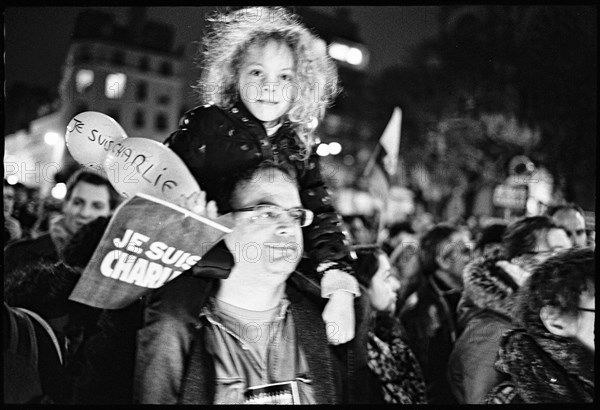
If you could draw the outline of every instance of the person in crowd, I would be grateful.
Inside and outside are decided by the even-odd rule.
[[[349,242],[354,245],[367,244],[375,242],[375,233],[372,227],[372,225],[364,215],[356,214],[351,215],[346,215],[342,218],[344,230],[348,235]]]
[[[370,330],[368,334],[368,343],[369,367],[379,380],[385,403],[412,404],[420,404],[425,403],[425,385],[420,367],[411,349],[404,341],[398,326],[392,326],[390,335],[384,338],[390,340],[390,344],[377,336],[376,322],[389,324],[390,320],[377,322],[376,318],[379,313],[388,319],[395,313],[397,293],[400,283],[392,271],[393,269],[386,254],[377,245],[353,247],[357,255],[355,266],[355,271],[360,284],[366,288],[366,294],[369,298],[371,309]]]
[[[63,216],[54,220],[49,232],[34,239],[15,242],[8,245],[5,249],[4,257],[5,275],[24,266],[41,261],[56,262],[62,259],[63,250],[74,233],[84,225],[98,217],[110,215],[121,198],[107,179],[92,171],[81,169],[71,176],[67,184],[67,190],[65,200],[63,204]]]
[[[563,229],[553,224],[550,218],[543,216],[521,218],[512,223],[506,228],[503,238],[503,250],[501,254],[494,253],[477,257],[464,270],[464,291],[458,307],[458,320],[457,327],[460,334],[448,361],[448,378],[454,395],[459,403],[481,403],[486,393],[500,381],[500,374],[495,370],[494,366],[502,334],[513,327],[511,313],[518,290],[529,275],[533,267],[553,254],[563,249],[570,248],[571,244]]]
[[[325,324],[320,314],[321,297],[302,291],[298,283],[306,277],[295,270],[303,254],[303,228],[312,222],[313,212],[302,207],[298,187],[289,168],[267,163],[253,171],[245,172],[233,185],[230,204],[234,217],[233,231],[209,251],[197,265],[148,295],[144,312],[144,326],[138,331],[134,387],[134,402],[145,404],[191,403],[202,404],[260,402],[261,392],[276,391],[288,398],[286,391],[298,391],[294,398],[301,403],[337,403],[348,400],[369,400],[369,395],[364,393],[368,371],[365,352],[364,366],[353,360],[353,348],[340,355],[332,352],[346,346],[328,345]],[[366,345],[366,332],[356,332],[365,336],[352,339],[350,346]],[[253,245],[258,251],[251,258],[239,251]],[[226,279],[217,279],[216,271],[230,271]],[[257,388],[267,384],[271,386],[267,389]]]
[[[71,403],[81,405],[126,405],[132,403],[133,373],[135,358],[136,333],[142,324],[143,298],[123,309],[105,310],[96,308],[72,301],[69,320],[66,326],[66,333],[81,340],[68,369],[73,381],[73,392]],[[64,262],[81,272],[86,267],[93,255],[110,221],[110,216],[98,218],[79,229],[73,236],[64,251]]]
[[[49,232],[53,220],[62,217],[62,201],[49,195],[40,200],[37,207],[37,218],[30,231],[30,239],[35,239]]]
[[[46,262],[27,265],[5,278],[4,287],[5,315],[4,329],[8,330],[9,336],[5,336],[5,341],[15,338],[11,343],[18,343],[18,338],[29,339],[34,343],[37,339],[38,345],[29,344],[29,352],[33,363],[37,361],[37,372],[33,379],[36,383],[25,382],[21,387],[13,385],[19,383],[19,376],[25,369],[16,370],[17,374],[8,373],[5,365],[5,383],[9,383],[13,392],[23,389],[38,390],[37,383],[45,396],[44,400],[49,400],[54,403],[66,404],[70,402],[72,384],[66,369],[70,360],[71,342],[64,333],[69,311],[68,297],[80,276],[75,270],[61,263],[54,264]],[[27,323],[29,318],[36,336],[26,332],[27,327],[17,326],[18,322]],[[11,356],[11,364],[15,356]],[[38,400],[43,400],[37,394]]]
[[[591,403],[595,401],[594,365],[595,349],[594,336],[595,324],[595,252],[588,248],[576,248],[558,253],[537,266],[519,293],[515,308],[515,321],[518,327],[510,331],[503,337],[496,366],[508,379],[493,388],[484,401],[492,404],[507,403]]]
[[[462,292],[462,271],[471,258],[470,239],[469,232],[453,225],[441,223],[435,226],[424,234],[420,242],[419,259],[421,282],[416,292],[417,298],[416,304],[405,307],[401,314],[401,319],[407,333],[408,340],[422,368],[427,388],[427,403],[446,404],[455,402],[446,378],[446,364],[456,338],[456,308]]]
[[[477,235],[477,238],[474,249],[474,257],[494,257],[503,253],[502,249],[503,247],[502,242],[504,233],[505,233],[507,225],[506,223],[494,223],[487,226],[483,227]]]
[[[563,228],[572,242],[574,247],[584,247],[588,245],[586,227],[583,209],[579,205],[572,203],[559,205],[549,207],[546,213],[554,222],[557,225]]]
[[[395,222],[385,229],[386,236],[382,243],[382,250],[391,257],[393,251],[397,249],[400,244],[413,244],[417,242],[415,233],[409,221],[404,221],[402,222]]]
[[[410,222],[401,222],[392,225],[389,229],[389,239],[384,242],[383,249],[389,249],[390,261],[395,268],[399,276],[401,285],[398,292],[397,307],[399,312],[404,307],[407,302],[408,297],[416,291],[420,283],[418,274],[419,270],[418,257],[419,238],[412,228]],[[388,246],[384,246],[387,242]]]
[[[18,220],[12,216],[15,200],[15,190],[13,186],[8,183],[6,179],[4,179],[3,192],[4,214],[4,243],[5,245],[11,242],[19,240],[23,236],[22,228]]]
[[[19,222],[24,232],[24,238],[30,238],[29,234],[37,218],[34,209],[30,207],[29,188],[21,182],[17,182],[14,186],[15,190],[15,201],[13,215]]]
[[[203,38],[202,72],[196,88],[202,105],[187,112],[180,121],[180,128],[169,136],[165,144],[181,157],[204,191],[207,201],[214,201],[222,215],[228,212],[227,197],[231,188],[224,183],[230,175],[243,169],[248,169],[264,160],[286,163],[299,171],[300,194],[303,206],[315,213],[315,223],[304,229],[305,248],[309,257],[304,259],[300,268],[322,286],[309,288],[328,300],[323,312],[324,319],[337,325],[338,331],[332,343],[342,343],[352,338],[355,326],[352,305],[360,290],[351,270],[352,260],[341,225],[341,217],[336,213],[322,175],[318,156],[315,150],[315,128],[338,93],[337,67],[327,54],[326,44],[302,24],[297,16],[282,8],[251,7],[225,13],[217,13],[210,19],[210,33]]]

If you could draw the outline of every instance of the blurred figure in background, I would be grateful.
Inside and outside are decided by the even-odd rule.
[[[6,179],[4,179],[3,192],[4,216],[4,245],[22,238],[22,229],[18,220],[12,216],[15,200],[15,190],[13,186],[8,183]]]
[[[30,206],[29,188],[22,183],[18,182],[14,185],[15,193],[15,202],[13,211],[13,215],[19,222],[23,231],[23,238],[29,238],[31,229],[36,221],[37,217],[35,213],[35,208]]]
[[[363,215],[356,214],[354,215],[346,215],[342,218],[345,232],[348,232],[350,243],[355,245],[362,244],[369,244],[375,242],[376,234],[375,229],[370,221]]]
[[[558,205],[549,208],[546,213],[553,221],[557,225],[564,229],[572,243],[574,247],[583,247],[587,246],[587,237],[584,213],[583,209],[579,206],[573,203]]]
[[[448,404],[455,403],[446,376],[446,364],[456,338],[456,307],[461,296],[463,286],[462,273],[471,256],[469,232],[458,227],[447,224],[438,224],[424,234],[420,242],[419,257],[420,273],[420,284],[416,292],[417,300],[414,306],[404,306],[401,316],[402,323],[406,330],[409,342],[422,368],[427,388],[427,403]]]
[[[477,237],[474,250],[474,256],[475,258],[479,257],[490,258],[496,257],[503,254],[503,246],[502,244],[503,236],[506,230],[507,224],[501,223],[495,223],[482,228]]]
[[[32,339],[38,345],[30,345],[29,349],[37,352],[37,358],[32,362],[37,362],[37,374],[42,393],[46,395],[45,399],[57,404],[69,404],[71,394],[71,382],[66,369],[69,359],[69,347],[70,341],[65,334],[65,326],[68,320],[70,305],[68,297],[79,278],[79,272],[63,264],[40,263],[26,266],[22,269],[16,270],[4,280],[4,290],[5,310],[9,306],[25,309],[24,313],[31,317],[37,337]],[[3,325],[9,340],[13,337],[26,337],[25,329],[11,326],[16,317],[11,317],[9,322],[5,321]],[[7,369],[5,366],[5,382],[11,386],[11,391],[18,392],[20,388],[27,389],[36,386],[26,383],[21,387],[14,385],[20,382],[18,376],[6,373]],[[20,313],[8,310],[8,314],[15,315]]]
[[[31,239],[34,239],[47,233],[48,233],[53,220],[62,215],[62,201],[59,200],[51,196],[47,196],[38,202],[37,211],[37,218],[30,232]]]
[[[4,258],[5,274],[26,265],[41,261],[56,262],[62,259],[62,253],[66,245],[75,232],[84,225],[99,217],[110,215],[118,203],[120,197],[107,179],[92,171],[81,169],[71,176],[67,184],[67,191],[64,204],[62,217],[54,220],[49,232],[34,239],[15,242],[5,248]]]
[[[393,273],[393,269],[386,254],[376,245],[354,247],[357,257],[355,264],[355,271],[360,284],[367,288],[366,293],[369,298],[372,311],[368,339],[369,368],[379,379],[385,403],[416,404],[425,403],[425,386],[421,369],[416,358],[410,348],[402,339],[398,322],[392,322],[392,330],[387,325],[385,331],[386,336],[382,336],[377,326],[381,321],[376,320],[377,315],[388,318],[395,313],[397,293],[400,283]],[[390,320],[384,322],[389,325]]]
[[[529,275],[532,268],[556,252],[572,246],[565,232],[544,215],[519,219],[506,227],[503,239],[503,253],[483,254],[472,261],[464,270],[464,291],[457,310],[458,319],[457,328],[460,335],[457,340],[448,362],[448,378],[454,395],[459,403],[481,403],[486,393],[502,379],[494,366],[502,334],[512,328],[511,311],[519,288]]]
[[[509,332],[503,337],[496,366],[508,380],[495,386],[484,402],[497,404],[516,403],[592,403],[595,396],[594,381],[595,277],[595,256],[591,249],[583,248],[561,252],[540,264],[520,291],[515,308],[515,321],[519,327]]]

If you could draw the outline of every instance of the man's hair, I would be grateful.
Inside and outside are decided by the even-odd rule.
[[[35,264],[26,265],[22,268],[11,272],[4,280],[4,299],[10,306],[21,307],[28,309],[47,319],[63,316],[69,312],[70,303],[68,299],[80,276],[76,270],[62,263],[39,262]]]
[[[66,192],[65,201],[68,201],[71,197],[73,191],[78,183],[83,182],[98,186],[106,186],[109,193],[109,206],[111,210],[114,210],[121,200],[121,197],[113,187],[109,180],[95,172],[85,169],[80,169],[73,174],[68,180],[66,184]]]
[[[273,172],[279,171],[283,173],[293,184],[297,185],[296,174],[292,168],[282,163],[276,163],[270,160],[265,160],[255,166],[233,174],[225,180],[224,184],[226,193],[217,205],[218,209],[221,214],[229,212],[237,207],[238,197],[237,192],[244,186],[249,183],[254,181],[259,178],[258,174],[267,174],[264,183],[268,184],[271,180]]]
[[[562,229],[552,222],[550,218],[546,216],[534,216],[522,218],[512,223],[507,227],[502,240],[506,255],[508,260],[526,253],[535,251],[539,235],[545,234],[551,229]]]
[[[539,324],[539,314],[542,307],[547,306],[557,307],[562,314],[571,315],[577,315],[581,294],[587,292],[591,294],[595,294],[595,258],[594,251],[589,248],[573,248],[561,252],[536,266],[531,276],[519,291],[515,312],[517,320],[524,325]]]
[[[585,214],[582,208],[578,205],[574,203],[568,203],[564,204],[555,205],[548,207],[548,208],[545,213],[546,216],[553,217],[557,212],[562,211],[572,210],[579,213],[583,216],[585,216]]]
[[[458,227],[445,223],[441,223],[436,225],[425,233],[420,240],[419,259],[421,270],[424,275],[432,275],[437,270],[438,266],[436,260],[441,244],[453,234],[458,232]]]
[[[354,261],[354,272],[359,283],[367,288],[369,287],[373,277],[379,268],[379,260],[378,258],[380,254],[384,254],[383,250],[377,245],[356,245],[351,247],[351,250],[355,252],[357,258]]]

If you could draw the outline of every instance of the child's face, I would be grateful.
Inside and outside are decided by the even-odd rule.
[[[238,85],[241,99],[251,113],[268,127],[276,124],[279,120],[290,108],[297,95],[298,88],[294,83],[295,66],[292,52],[286,44],[270,39],[264,46],[253,45],[248,48],[241,65]]]

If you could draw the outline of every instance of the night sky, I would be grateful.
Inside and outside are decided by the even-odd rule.
[[[5,32],[5,85],[7,89],[15,82],[20,81],[27,84],[53,88],[57,88],[61,75],[61,68],[66,54],[68,42],[73,29],[76,16],[85,7],[7,7],[4,14]],[[352,19],[359,24],[359,34],[371,52],[370,67],[371,72],[377,72],[389,66],[400,63],[410,48],[422,40],[437,34],[437,6],[390,7],[386,6],[350,6]],[[148,7],[146,13],[147,19],[160,21],[177,26],[175,44],[185,46],[188,65],[188,75],[194,76],[192,57],[197,48],[193,43],[201,38],[205,12],[213,11],[214,7]],[[126,23],[127,7],[104,8],[96,7],[110,12],[115,15],[120,23]],[[335,10],[330,7],[311,7],[331,14]]]

